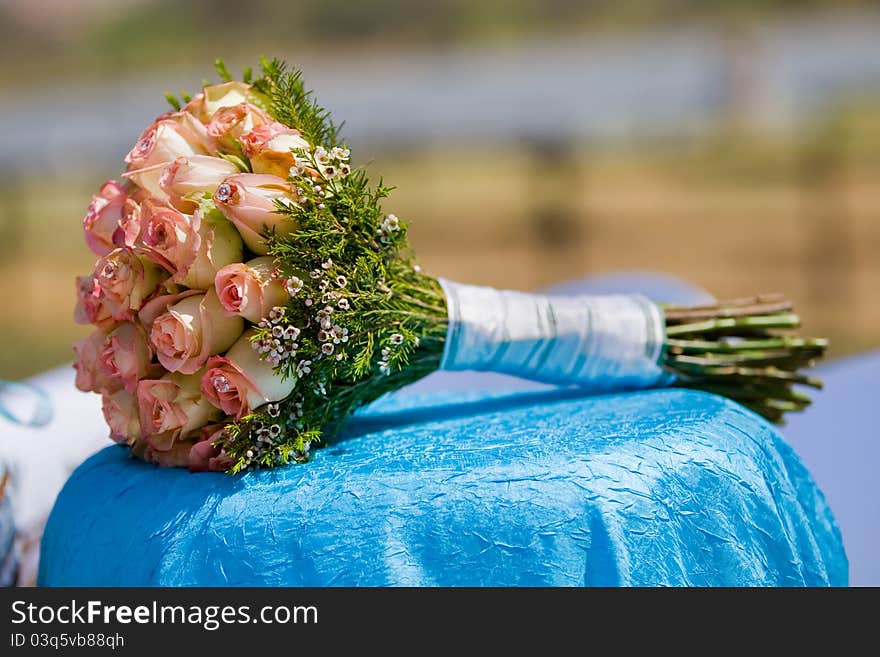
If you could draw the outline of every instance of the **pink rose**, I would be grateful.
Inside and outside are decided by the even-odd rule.
[[[226,264],[242,260],[242,242],[235,228],[217,212],[218,221],[203,221],[199,211],[192,215],[185,215],[170,207],[162,205],[153,200],[147,200],[142,205],[140,241],[148,258],[172,273],[171,281],[193,289],[206,289],[212,286],[217,271]]]
[[[225,311],[229,314],[241,316],[253,323],[257,323],[267,316],[272,307],[285,305],[289,297],[283,282],[276,276],[276,267],[271,256],[261,256],[244,263],[235,263],[227,265],[218,271],[215,280],[215,290]]]
[[[92,324],[106,331],[110,330],[115,324],[112,314],[104,302],[104,295],[103,291],[95,279],[94,275],[77,277],[76,281],[77,287],[77,302],[74,313],[74,320],[80,324]]]
[[[281,235],[289,234],[296,229],[296,224],[277,209],[275,202],[281,198],[292,203],[292,189],[290,184],[280,177],[263,174],[238,174],[228,178],[218,187],[213,196],[216,207],[233,223],[240,233],[245,244],[250,250],[259,255],[266,255],[269,249],[260,233],[267,229]]]
[[[103,295],[103,301],[115,319],[120,320],[130,319],[142,306],[146,299],[156,292],[160,284],[167,275],[158,267],[147,259],[126,248],[117,248],[97,261],[94,277]]]
[[[139,421],[144,441],[150,449],[160,452],[168,452],[176,442],[185,439],[192,433],[209,423],[219,419],[219,413],[202,396],[199,391],[199,375],[168,374],[159,379],[140,381],[137,388],[137,394]]]
[[[190,213],[194,212],[198,205],[197,201],[205,194],[211,196],[224,179],[237,173],[238,169],[234,164],[221,158],[202,155],[193,155],[186,157],[180,157],[165,166],[159,179],[159,186],[168,195],[169,201],[174,207],[183,212]]]
[[[150,341],[157,354],[159,362],[169,371],[191,374],[197,371],[211,355],[221,353],[230,347],[243,332],[243,320],[239,317],[226,315],[214,290],[210,288],[207,293],[189,296],[177,302],[156,318],[150,332]]]
[[[127,170],[124,176],[153,196],[164,199],[165,194],[158,183],[163,169],[167,164],[180,157],[210,153],[214,148],[213,140],[207,135],[205,126],[188,112],[176,112],[159,117],[157,121],[145,130],[125,159]]]
[[[115,181],[108,181],[102,186],[97,195],[93,196],[83,221],[83,228],[86,242],[91,250],[98,256],[102,256],[114,249],[114,234],[118,228],[127,196],[125,190]]]
[[[225,424],[206,425],[201,430],[201,439],[193,445],[189,453],[188,464],[190,472],[222,472],[227,470],[234,464],[234,460],[225,453],[221,446],[213,444],[221,439]]]
[[[290,377],[285,380],[274,372],[270,363],[261,359],[249,341],[255,331],[249,330],[242,335],[224,356],[214,356],[207,361],[201,381],[201,391],[207,400],[225,413],[238,419],[265,403],[282,400],[290,394],[296,385],[296,377]]]
[[[103,394],[102,399],[102,412],[110,430],[110,436],[116,443],[125,443],[131,445],[141,437],[137,397],[123,389],[111,394]]]
[[[235,149],[236,142],[245,134],[257,127],[272,122],[267,113],[253,105],[244,102],[237,105],[220,108],[215,112],[206,128],[208,135],[216,140],[218,144],[229,149]]]
[[[255,173],[275,175],[285,179],[290,175],[290,169],[295,166],[295,157],[292,151],[297,149],[308,148],[308,143],[300,136],[300,132],[276,122],[272,122],[257,127],[240,138],[244,155],[248,157]]]
[[[108,336],[99,328],[84,339],[72,344],[75,354],[74,367],[76,371],[75,386],[83,392],[92,392],[111,393],[123,388],[121,379],[109,376],[99,365],[99,357],[104,348]]]
[[[156,371],[157,367],[152,365],[152,352],[147,342],[146,336],[142,326],[129,322],[125,322],[111,332],[107,337],[97,359],[97,366],[99,370],[108,380],[121,383],[125,390],[131,394],[135,393],[139,380],[148,376]]]

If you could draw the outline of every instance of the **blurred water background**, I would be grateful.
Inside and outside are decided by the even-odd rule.
[[[427,271],[464,282],[530,289],[600,271],[641,269],[675,274],[722,297],[780,290],[794,298],[810,333],[830,336],[835,357],[880,345],[880,37],[880,11],[867,1],[742,1],[406,0],[198,1],[140,0],[0,0],[0,345],[0,378],[20,378],[72,359],[68,344],[88,331],[72,322],[75,274],[89,272],[94,261],[81,238],[81,219],[93,191],[122,170],[122,159],[146,124],[167,108],[163,93],[198,89],[218,55],[234,70],[256,63],[260,55],[279,56],[304,69],[307,81],[340,120],[356,160],[398,187],[385,208],[411,221],[413,242]]]

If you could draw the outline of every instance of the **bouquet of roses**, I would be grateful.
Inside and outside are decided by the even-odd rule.
[[[304,87],[300,74],[278,61],[263,61],[259,78],[246,70],[243,81],[233,81],[222,62],[216,65],[223,82],[181,100],[168,96],[173,108],[147,128],[126,157],[122,182],[106,182],[94,198],[83,221],[86,243],[98,257],[93,274],[78,278],[77,322],[95,325],[94,333],[75,345],[78,389],[100,393],[111,437],[147,461],[197,470],[237,471],[307,460],[311,446],[331,437],[352,410],[440,368],[494,370],[599,392],[675,384],[728,395],[773,421],[810,403],[793,384],[821,385],[799,371],[825,352],[825,341],[787,335],[800,321],[783,297],[766,296],[696,307],[661,307],[638,295],[558,298],[463,285],[430,277],[420,270],[408,245],[406,223],[380,207],[390,188],[371,184],[364,170],[351,167],[349,150],[340,141],[337,127]]]

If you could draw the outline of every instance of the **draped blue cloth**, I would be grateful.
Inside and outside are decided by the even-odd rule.
[[[267,585],[272,586],[397,585],[846,585],[847,565],[839,531],[823,497],[791,447],[760,417],[725,399],[704,393],[670,389],[583,399],[573,392],[402,394],[383,399],[351,422],[343,439],[317,452],[309,464],[236,476],[162,469],[130,459],[122,448],[108,447],[80,465],[59,495],[43,538],[39,583],[43,585]]]

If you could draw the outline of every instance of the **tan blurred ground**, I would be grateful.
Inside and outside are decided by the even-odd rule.
[[[425,268],[433,274],[467,282],[530,289],[596,272],[640,269],[674,274],[723,297],[778,290],[794,298],[809,333],[831,337],[834,357],[880,345],[880,258],[880,150],[874,148],[870,129],[841,135],[823,130],[791,140],[775,140],[729,136],[687,144],[646,146],[608,151],[573,144],[547,156],[524,149],[378,154],[369,167],[397,187],[385,207],[410,221],[412,240]],[[3,194],[0,270],[0,293],[5,305],[0,324],[4,345],[0,355],[0,378],[18,378],[70,360],[69,342],[87,332],[73,323],[74,275],[88,272],[93,261],[81,238],[80,221],[90,195],[103,180],[91,176],[57,184],[24,182]]]

